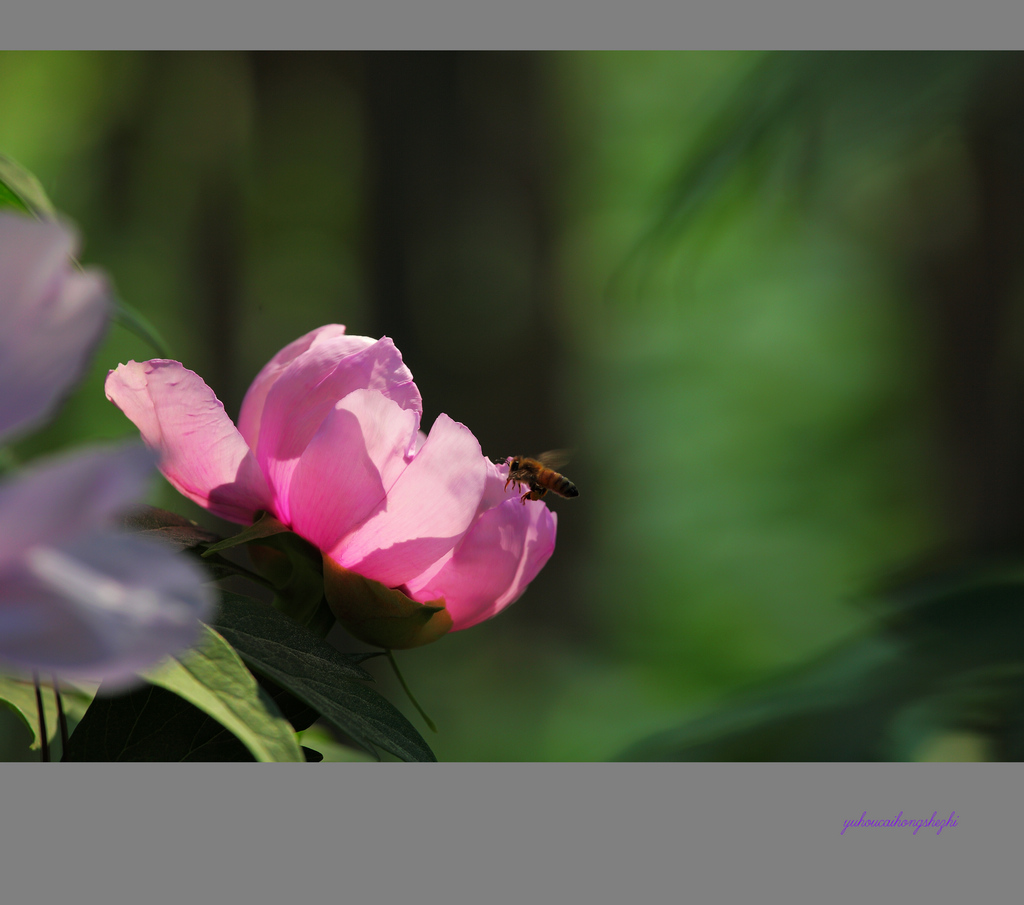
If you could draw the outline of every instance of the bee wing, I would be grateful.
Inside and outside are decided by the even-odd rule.
[[[574,451],[570,449],[555,449],[540,453],[535,459],[548,468],[556,469],[565,465],[569,462]]]

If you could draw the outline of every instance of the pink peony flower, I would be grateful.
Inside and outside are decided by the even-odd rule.
[[[265,510],[324,552],[329,601],[332,576],[358,576],[397,591],[415,603],[442,606],[449,622],[429,636],[383,645],[398,647],[426,643],[448,628],[461,630],[493,616],[517,599],[552,555],[557,519],[542,501],[521,503],[514,487],[505,492],[506,469],[485,458],[475,437],[465,426],[441,414],[427,436],[420,432],[421,396],[393,341],[346,335],[341,325],[328,325],[308,333],[279,352],[259,373],[242,403],[237,429],[205,382],[178,362],[162,360],[123,364],[109,374],[105,393],[139,428],[146,443],[160,454],[160,469],[178,491],[226,520],[250,524],[258,511]],[[381,619],[396,599],[373,591],[370,595]],[[375,630],[361,633],[368,640],[382,636]]]

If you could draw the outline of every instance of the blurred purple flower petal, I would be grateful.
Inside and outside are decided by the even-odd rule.
[[[138,447],[94,451],[62,457],[28,470],[0,487],[0,663],[7,667],[52,672],[69,678],[94,679],[121,686],[136,681],[135,673],[196,642],[200,620],[209,617],[213,607],[212,593],[203,585],[206,578],[200,567],[156,541],[133,537],[110,528],[114,515],[139,498],[152,462],[151,454]]]
[[[119,448],[96,448],[54,458],[44,465],[21,470],[16,479],[0,484],[0,569],[13,560],[19,560],[28,548],[41,544],[53,545],[92,531],[97,524],[109,523],[115,515],[128,509],[144,496],[153,473],[155,456],[142,446],[131,445]]]
[[[109,313],[108,291],[105,279],[94,273],[77,271],[68,257],[77,249],[77,237],[68,227],[54,222],[39,222],[19,215],[0,213],[0,442],[46,417],[83,372],[90,353],[103,333]]]

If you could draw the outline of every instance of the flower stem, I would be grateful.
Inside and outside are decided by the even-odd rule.
[[[52,677],[61,737],[61,754],[62,760],[67,748],[69,735],[66,714],[63,708],[62,699],[56,675]]]
[[[433,722],[416,700],[398,668],[397,663],[393,655],[392,650],[386,648],[386,654],[394,672],[407,696],[431,730],[436,734],[438,730]]]
[[[41,746],[41,762],[50,762],[50,755],[48,737],[44,708],[38,672],[33,672],[33,677],[37,707],[39,726],[39,734]]]

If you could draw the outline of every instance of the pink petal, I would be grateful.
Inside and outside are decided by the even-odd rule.
[[[207,578],[200,567],[154,541],[113,532],[94,532],[58,546],[37,546],[27,551],[21,569],[5,569],[0,582],[0,660],[21,669],[54,672],[69,678],[97,679],[123,686],[138,681],[135,673],[195,643],[200,628],[198,620],[208,618],[213,608],[212,594],[202,585]]]
[[[475,517],[485,484],[486,463],[477,440],[467,428],[442,414],[437,418],[425,443],[388,492],[386,509],[373,516],[329,552],[332,558],[346,568],[391,587],[398,587],[417,575],[452,549]]]
[[[419,393],[393,342],[386,337],[355,352],[349,350],[356,337],[334,336],[312,344],[306,351],[296,356],[279,375],[266,395],[260,419],[257,458],[271,485],[280,493],[291,484],[291,477],[299,458],[328,414],[338,401],[356,389],[374,389],[420,416],[422,409]]]
[[[211,389],[194,373],[175,361],[152,360],[142,363],[130,362],[109,373],[106,383],[106,395],[138,426],[145,443],[160,453],[159,469],[179,492],[223,518],[243,524],[251,523],[256,510],[273,510],[273,498],[253,455]]]
[[[0,219],[0,409],[0,436],[22,431],[48,414],[84,371],[89,356],[105,329],[109,312],[108,289],[105,280],[95,273],[74,271],[69,258],[78,245],[73,231],[56,222],[41,222],[12,214],[1,214]]]
[[[478,516],[507,500],[518,498],[518,494],[515,487],[510,484],[506,487],[508,474],[508,465],[498,465],[489,459],[485,459],[486,478],[485,487],[478,510]]]
[[[124,447],[81,450],[35,463],[0,486],[0,568],[20,558],[28,548],[41,543],[54,544],[92,530],[99,524],[110,522],[116,515],[135,505],[144,494],[154,474],[155,456],[139,444]]]
[[[292,529],[322,550],[328,550],[363,521],[384,507],[386,494],[409,464],[404,455],[416,430],[417,416],[375,390],[356,390],[337,403],[303,453],[293,473],[290,488],[278,492],[287,502],[287,522]]]
[[[500,466],[485,457],[485,480],[483,492],[470,528],[466,533],[467,535],[477,528],[480,517],[508,499],[519,499],[515,487],[509,485],[510,489],[506,489],[506,484],[508,471],[507,466]],[[456,548],[453,548],[419,575],[409,581],[406,588],[416,599],[424,602],[430,598],[414,594],[413,589],[423,587],[427,578],[436,575],[452,557]]]
[[[489,510],[479,517],[449,557],[444,560],[438,569],[433,568],[407,583],[407,588],[413,598],[422,601],[443,598],[454,623],[452,631],[468,628],[495,615],[518,598],[552,555],[555,543],[557,517],[541,501],[530,501],[524,506],[515,497]]]
[[[305,353],[315,344],[322,344],[327,341],[334,341],[335,347],[346,356],[359,351],[373,344],[374,340],[360,336],[345,336],[344,325],[330,324],[316,329],[294,341],[276,354],[261,370],[249,388],[243,401],[238,421],[238,429],[252,450],[257,448],[260,424],[266,397],[280,376],[294,360]]]
[[[517,600],[536,577],[554,552],[557,529],[557,515],[542,504],[528,501],[525,507],[530,513],[531,522],[527,529],[523,556],[515,578],[509,588],[497,599],[491,612],[480,616],[477,621],[490,617]],[[503,507],[519,505],[522,510],[522,504],[504,503]],[[461,627],[469,627],[474,622],[470,622]]]

